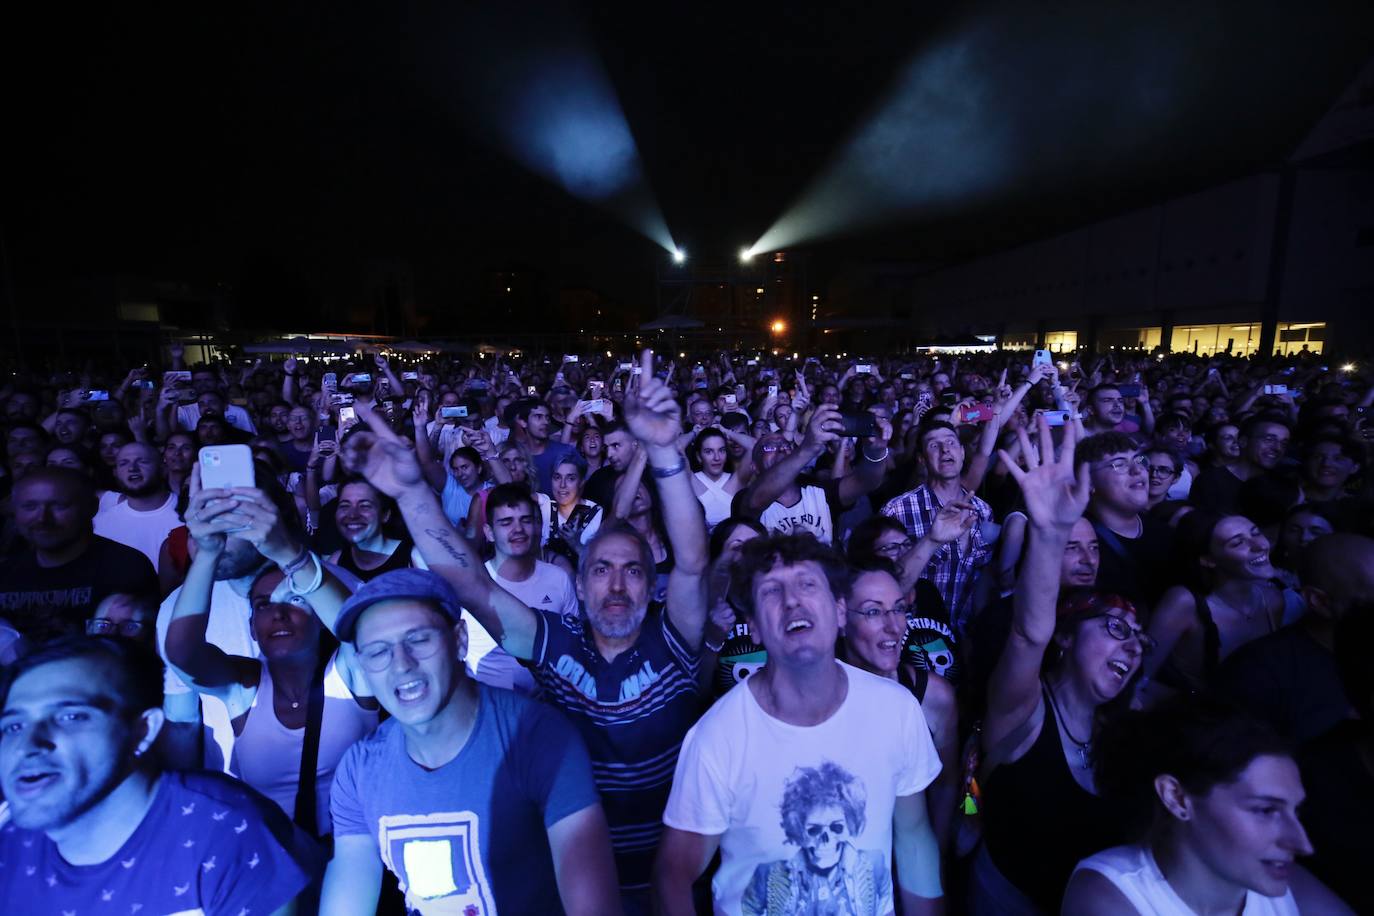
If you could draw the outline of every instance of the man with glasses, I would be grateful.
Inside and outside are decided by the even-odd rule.
[[[1190,491],[1190,501],[1196,508],[1211,511],[1221,515],[1235,515],[1242,485],[1245,481],[1275,471],[1285,456],[1291,436],[1290,426],[1283,415],[1269,413],[1252,416],[1239,426],[1237,442],[1239,450],[1239,458],[1225,467],[1211,467],[1201,473]]]
[[[473,681],[463,667],[468,642],[459,597],[443,578],[429,571],[408,569],[383,574],[362,586],[341,608],[336,624],[340,639],[351,644],[365,679],[391,718],[348,751],[338,764],[330,800],[336,848],[325,878],[320,911],[338,916],[371,916],[376,910],[384,866],[398,877],[409,911],[421,914],[559,912],[594,915],[619,913],[609,833],[583,741],[563,718],[541,703]]]
[[[737,562],[732,602],[748,616],[752,637],[768,650],[768,665],[719,699],[685,738],[663,820],[666,826],[655,864],[654,889],[657,912],[676,916],[694,913],[692,886],[719,850],[722,862],[711,883],[715,913],[892,913],[896,907],[909,916],[943,911],[939,849],[927,810],[925,791],[942,769],[921,705],[903,685],[836,660],[836,638],[847,622],[846,569],[838,554],[808,535],[773,535],[747,541]]]
[[[1149,461],[1129,434],[1106,431],[1086,438],[1078,445],[1075,455],[1077,465],[1087,464],[1092,487],[1087,516],[1091,521],[1100,545],[1100,565],[1097,578],[1097,590],[1121,595],[1138,605],[1150,606],[1162,591],[1169,578],[1164,575],[1171,546],[1171,530],[1165,522],[1148,519],[1145,514],[1149,504]]]

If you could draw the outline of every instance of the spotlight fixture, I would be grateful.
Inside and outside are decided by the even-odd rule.
[[[675,263],[680,265],[686,262],[687,254],[684,249],[677,249],[672,254],[672,258]]]
[[[739,255],[740,262],[747,264],[752,260],[754,253],[752,249],[748,248],[741,248]]]

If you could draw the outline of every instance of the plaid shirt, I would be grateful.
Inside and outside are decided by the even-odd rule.
[[[984,540],[980,524],[993,520],[992,507],[965,488],[961,497],[975,508],[979,520],[970,531],[968,548],[961,553],[959,540],[943,546],[937,550],[921,576],[933,584],[943,599],[955,632],[962,635],[972,610],[970,606],[978,571],[990,561],[993,547]],[[942,504],[928,485],[923,484],[889,501],[881,510],[882,514],[902,522],[912,540],[919,540],[927,535]]]

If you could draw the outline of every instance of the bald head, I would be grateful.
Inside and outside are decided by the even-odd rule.
[[[1318,538],[1304,550],[1299,575],[1306,592],[1316,591],[1317,595],[1309,595],[1309,605],[1326,611],[1328,615],[1338,619],[1353,605],[1374,602],[1374,539],[1354,534],[1338,533]]]
[[[15,484],[12,499],[16,528],[23,537],[41,553],[61,552],[90,535],[97,504],[91,482],[87,477],[70,469],[58,467],[43,467],[35,469]]]

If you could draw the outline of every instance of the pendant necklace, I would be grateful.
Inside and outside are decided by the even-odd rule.
[[[1091,737],[1086,741],[1081,741],[1073,735],[1069,729],[1055,698],[1053,688],[1046,686],[1052,709],[1063,733],[1075,747],[1080,758],[1080,767],[1087,769],[1091,767],[1090,755],[1091,745]]]

